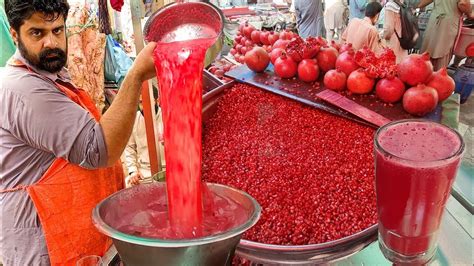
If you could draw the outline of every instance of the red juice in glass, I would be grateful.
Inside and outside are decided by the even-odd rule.
[[[437,236],[445,206],[464,151],[464,144],[461,136],[455,131],[439,123],[423,120],[404,120],[386,124],[378,130],[375,137],[375,153],[376,185],[380,248],[387,259],[397,263],[427,263],[435,254],[437,243]]]

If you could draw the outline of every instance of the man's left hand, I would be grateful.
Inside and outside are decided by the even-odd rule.
[[[152,78],[156,76],[156,73],[153,54],[156,47],[156,42],[149,42],[140,52],[136,58],[130,70],[130,74],[136,75],[140,82],[143,82]]]

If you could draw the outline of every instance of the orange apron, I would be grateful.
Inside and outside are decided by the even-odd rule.
[[[37,183],[27,186],[20,186],[0,192],[11,192],[25,189],[36,207],[44,234],[48,250],[51,265],[74,265],[79,258],[85,255],[96,255],[103,256],[112,243],[110,239],[97,231],[92,222],[92,210],[100,201],[124,187],[123,169],[119,161],[112,167],[93,170],[89,170],[73,164],[61,158],[57,157]],[[58,89],[66,94],[70,99],[89,111],[94,118],[99,121],[100,113],[86,92],[80,89],[72,89],[53,81]],[[24,68],[33,71],[20,61],[10,59],[9,65]],[[39,76],[46,80],[50,80],[45,77]]]

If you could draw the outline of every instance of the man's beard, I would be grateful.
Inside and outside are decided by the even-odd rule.
[[[18,42],[18,47],[21,54],[29,64],[38,69],[44,70],[51,73],[57,73],[66,65],[67,61],[67,55],[66,51],[59,48],[55,48],[51,49],[49,48],[42,50],[38,56],[30,54],[27,50],[20,38]]]

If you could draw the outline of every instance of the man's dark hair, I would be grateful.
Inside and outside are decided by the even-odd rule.
[[[18,32],[21,25],[27,20],[36,12],[43,13],[48,21],[54,21],[62,15],[65,21],[67,17],[69,9],[69,5],[67,0],[6,0],[5,5],[5,11],[10,25],[14,30]]]
[[[375,17],[376,15],[380,13],[383,7],[382,6],[379,2],[371,2],[367,4],[365,11],[365,16],[371,18]]]

